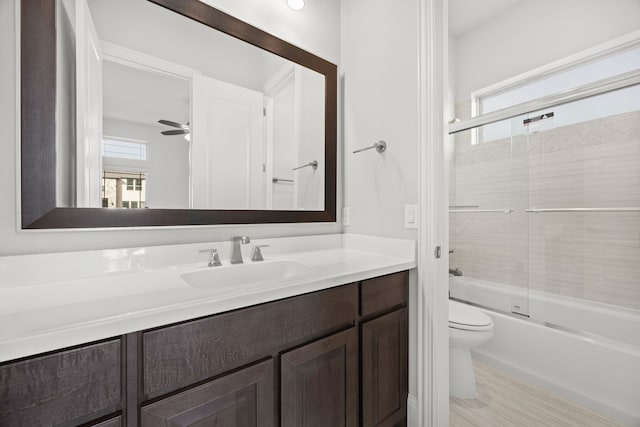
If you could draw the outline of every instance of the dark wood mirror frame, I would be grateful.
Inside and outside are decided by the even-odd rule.
[[[337,102],[337,67],[333,64],[197,0],[148,0],[170,10],[325,75],[325,154],[324,211],[153,209],[60,208],[56,206],[56,143],[55,139],[56,61],[55,0],[22,0],[21,5],[21,223],[23,229],[89,228],[230,224],[325,222],[336,222]]]

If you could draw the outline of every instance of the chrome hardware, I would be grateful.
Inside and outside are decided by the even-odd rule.
[[[294,180],[288,179],[283,179],[275,177],[273,177],[272,180],[272,182],[277,184],[278,183],[294,183]]]
[[[528,125],[532,123],[554,117],[554,112],[550,112],[548,113],[536,116],[523,120],[523,125]]]
[[[449,213],[498,213],[509,214],[515,212],[514,210],[509,207],[506,207],[502,209],[449,209]]]
[[[256,245],[254,247],[251,260],[255,262],[258,261],[263,261],[264,259],[261,250],[261,248],[265,247],[269,247],[271,245]]]
[[[241,244],[246,244],[250,243],[250,238],[247,236],[233,236],[232,239],[232,253],[230,263],[233,264],[238,264],[243,263],[241,248]]]
[[[213,248],[215,249],[205,249],[199,250],[199,253],[210,253],[210,259],[209,257],[208,267],[218,266],[222,265],[219,257],[217,249]]]
[[[387,146],[386,142],[382,140],[381,140],[371,145],[371,146],[355,150],[353,153],[357,153],[375,148],[378,153],[382,153],[386,150]]]
[[[307,164],[296,167],[291,170],[296,170],[310,166],[315,170],[316,170],[318,166],[318,162],[315,160],[313,160],[313,161]]]
[[[603,208],[552,208],[540,209],[534,208],[526,209],[525,212],[530,213],[560,212],[640,212],[640,207],[607,207]]]
[[[459,276],[463,276],[463,274],[459,268],[454,268],[456,269],[449,269],[449,274],[459,277]]]

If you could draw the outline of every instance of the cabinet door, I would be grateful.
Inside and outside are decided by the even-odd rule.
[[[394,426],[406,417],[406,403],[408,391],[408,352],[407,309],[402,309],[362,324],[362,414],[364,427],[377,426]]]
[[[272,427],[275,421],[274,409],[273,358],[255,365],[251,366],[141,408],[142,427],[180,427],[195,426],[238,427]]]
[[[121,341],[117,339],[73,349],[64,350],[23,360],[0,365],[0,426],[17,427],[21,426],[74,425],[83,424],[121,410]]]
[[[358,349],[357,330],[355,327],[346,331],[338,333],[286,353],[281,356],[281,427],[304,427],[308,426],[321,427],[355,427],[358,422]]]

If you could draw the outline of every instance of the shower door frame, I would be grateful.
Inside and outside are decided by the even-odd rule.
[[[418,359],[409,366],[417,366],[417,396],[410,395],[408,401],[408,426],[436,427],[449,425],[449,385],[448,282],[448,257],[442,255],[448,253],[448,184],[444,143],[447,138],[444,113],[445,100],[444,87],[447,87],[448,63],[448,0],[418,0],[418,30],[419,34],[417,46],[418,66],[418,117],[419,219],[417,264],[418,268],[417,300],[409,307],[417,312],[417,323],[409,335],[416,338],[416,350],[410,350],[410,354]]]

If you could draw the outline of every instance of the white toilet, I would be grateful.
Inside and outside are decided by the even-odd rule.
[[[493,323],[491,318],[482,311],[469,305],[449,300],[449,341],[450,345],[449,362],[449,370],[450,396],[469,399],[477,398],[478,394],[476,388],[475,374],[471,357],[471,349],[486,342],[493,336]]]

